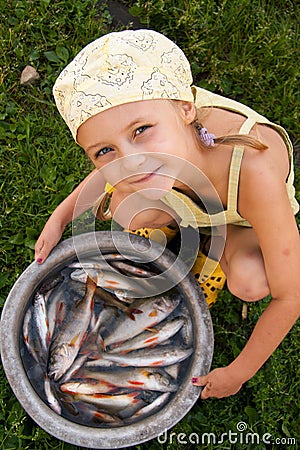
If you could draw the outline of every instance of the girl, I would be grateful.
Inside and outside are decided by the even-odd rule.
[[[201,398],[222,397],[234,394],[256,373],[280,343],[298,317],[300,306],[300,289],[298,281],[300,270],[300,240],[294,216],[299,208],[294,196],[292,146],[286,131],[244,105],[193,86],[189,63],[180,49],[163,35],[148,29],[108,34],[87,45],[62,72],[54,86],[54,95],[58,109],[69,127],[76,142],[84,149],[96,168],[57,208],[47,222],[36,244],[36,261],[41,264],[59,240],[67,223],[80,214],[106,189],[106,193],[96,209],[99,218],[105,218],[103,205],[110,196],[110,211],[115,220],[126,228],[135,229],[146,227],[145,233],[154,228],[163,230],[169,238],[176,233],[177,223],[182,227],[192,227],[207,232],[208,225],[217,231],[226,226],[226,242],[222,233],[218,233],[210,262],[219,259],[208,272],[202,270],[209,247],[208,239],[197,257],[193,271],[201,283],[209,304],[215,301],[217,292],[224,284],[226,274],[228,288],[236,296],[248,302],[256,301],[271,294],[272,300],[260,318],[247,344],[235,360],[226,367],[215,369],[206,375],[192,379],[194,385],[203,386]]]

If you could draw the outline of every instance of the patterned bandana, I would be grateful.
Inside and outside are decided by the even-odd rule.
[[[53,92],[57,107],[60,113],[70,129],[75,140],[79,126],[91,117],[98,113],[115,106],[136,101],[152,99],[175,99],[189,101],[195,101],[191,88],[192,78],[189,62],[179,47],[163,35],[154,31],[141,29],[139,30],[126,30],[105,35],[87,45],[61,73],[55,83]]]

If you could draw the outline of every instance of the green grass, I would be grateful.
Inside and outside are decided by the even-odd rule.
[[[57,205],[92,168],[81,151],[72,141],[71,136],[55,108],[51,88],[59,72],[82,47],[96,37],[116,28],[106,9],[97,9],[95,0],[74,1],[44,0],[32,1],[0,0],[1,22],[0,44],[3,63],[0,74],[1,92],[0,114],[2,121],[0,127],[1,149],[1,178],[0,257],[1,263],[0,286],[0,306],[2,306],[14,282],[32,260],[34,243],[49,215]],[[299,121],[299,9],[293,1],[241,0],[179,0],[123,1],[145,26],[161,31],[180,45],[192,62],[195,82],[201,86],[242,101],[285,127],[296,145],[300,144]],[[242,420],[248,424],[248,430],[259,434],[270,433],[275,438],[299,438],[299,429],[297,401],[299,397],[299,368],[298,347],[299,325],[296,325],[258,374],[235,396],[220,400],[212,399],[197,405],[172,431],[178,436],[182,433],[215,433],[219,439],[224,432],[235,432],[237,423]],[[78,448],[53,438],[34,424],[21,407],[13,395],[2,370],[0,376],[0,449],[71,450]],[[228,364],[243,347],[266,303],[250,304],[247,320],[241,318],[242,303],[224,290],[211,312],[214,324],[215,340],[214,367]],[[40,80],[35,86],[21,87],[19,82],[21,71],[29,63],[39,71]],[[191,443],[179,444],[173,435],[173,443],[160,444],[154,440],[135,449],[185,449],[195,447]],[[228,441],[213,445],[198,445],[198,448],[241,449],[247,448],[260,449],[271,448],[262,442],[258,445],[232,444]],[[64,237],[71,236],[71,228],[67,227]],[[299,195],[299,169],[297,184]],[[274,444],[273,448],[285,448]]]

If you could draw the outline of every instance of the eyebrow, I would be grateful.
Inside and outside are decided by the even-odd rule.
[[[128,130],[132,128],[136,125],[144,122],[148,122],[148,120],[146,117],[142,117],[142,116],[136,118],[122,129],[121,131],[123,132]],[[86,152],[89,152],[95,150],[93,149],[97,149],[103,145],[101,142],[101,141],[94,144],[93,144],[87,148]]]

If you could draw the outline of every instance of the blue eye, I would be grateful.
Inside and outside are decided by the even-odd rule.
[[[102,156],[111,151],[112,151],[112,148],[108,147],[103,147],[105,148],[100,149],[95,155],[96,158],[100,156]]]
[[[150,127],[149,125],[145,125],[143,126],[142,126],[136,129],[135,134],[136,136],[142,134],[144,131]]]

